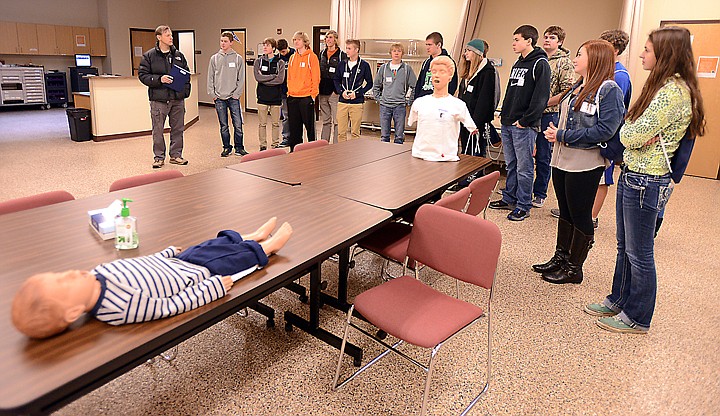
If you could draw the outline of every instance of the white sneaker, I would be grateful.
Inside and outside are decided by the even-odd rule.
[[[532,206],[536,208],[542,208],[544,205],[545,200],[544,198],[536,197],[532,199]]]

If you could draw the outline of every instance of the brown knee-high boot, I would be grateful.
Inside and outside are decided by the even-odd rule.
[[[583,278],[583,274],[582,267],[594,242],[594,237],[586,235],[576,228],[574,228],[572,243],[569,256],[568,261],[564,266],[557,271],[552,273],[543,273],[542,277],[545,281],[556,284],[574,283],[578,284],[582,282]]]
[[[556,250],[554,255],[548,262],[540,264],[536,264],[532,266],[533,270],[538,273],[550,273],[558,271],[567,261],[569,256],[573,235],[574,226],[567,221],[561,218],[558,219],[557,235]]]

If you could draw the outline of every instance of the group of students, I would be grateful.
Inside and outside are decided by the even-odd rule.
[[[631,86],[628,71],[616,60],[628,44],[628,35],[618,30],[605,31],[600,38],[584,42],[569,66],[569,51],[561,47],[565,34],[558,26],[552,26],[545,31],[543,49],[535,46],[539,34],[533,26],[523,25],[514,32],[513,50],[520,55],[511,72],[501,112],[502,140],[508,175],[502,199],[491,203],[490,208],[512,210],[507,219],[518,221],[527,218],[531,206],[542,206],[550,177],[558,200],[559,214],[555,252],[550,260],[532,267],[545,281],[558,284],[583,282],[582,267],[593,244],[598,211],[613,177],[614,163],[621,163],[616,202],[617,256],[611,292],[602,302],[587,304],[585,312],[599,318],[596,325],[611,332],[643,334],[648,331],[654,311],[657,283],[654,255],[654,240],[657,220],[672,192],[671,160],[685,134],[691,138],[704,134],[704,112],[693,59],[690,31],[680,27],[664,27],[651,32],[641,55],[642,65],[650,74],[634,104],[630,105]],[[578,79],[566,74],[571,66]]]
[[[627,47],[629,36],[620,30],[607,30],[597,39],[584,41],[573,60],[564,45],[565,33],[559,26],[551,26],[544,31],[542,48],[536,45],[540,36],[535,26],[521,25],[513,34],[512,50],[520,56],[511,69],[500,114],[501,138],[508,173],[502,199],[492,202],[489,208],[510,210],[508,220],[521,221],[527,218],[532,207],[543,207],[551,177],[559,205],[556,250],[550,261],[532,266],[547,282],[558,284],[583,282],[582,267],[593,244],[598,214],[612,181],[616,162],[622,166],[617,193],[616,217],[618,252],[611,294],[602,302],[588,305],[585,312],[599,317],[598,326],[616,332],[645,333],[649,328],[655,304],[656,280],[653,242],[659,217],[672,191],[669,163],[687,130],[692,138],[704,134],[704,115],[688,30],[680,27],[665,27],[652,31],[641,55],[643,68],[651,73],[634,105],[630,105],[632,90],[629,74],[617,58]],[[359,57],[359,41],[346,40],[346,54],[337,48],[337,32],[329,31],[320,60],[308,48],[310,39],[300,31],[293,37],[296,53],[290,56],[287,66],[287,95],[290,130],[288,146],[301,143],[304,123],[309,140],[314,140],[314,99],[318,96],[323,122],[322,138],[330,141],[331,130],[335,127],[334,141],[345,140],[349,123],[353,137],[358,137],[365,93],[371,90],[380,105],[381,141],[390,141],[391,119],[395,125],[394,143],[402,143],[406,106],[411,105],[409,123],[418,122],[412,155],[428,160],[445,161],[458,160],[458,142],[463,153],[484,156],[500,94],[498,72],[487,58],[488,44],[479,38],[467,43],[458,69],[442,45],[442,36],[436,31],[427,36],[425,45],[429,56],[416,78],[412,68],[402,61],[403,45],[394,43],[389,50],[391,60],[379,68],[373,81],[368,63]],[[259,98],[269,82],[262,71],[273,71],[273,39],[267,39],[266,54],[255,63]]]

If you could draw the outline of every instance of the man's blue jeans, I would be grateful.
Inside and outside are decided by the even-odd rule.
[[[404,132],[406,113],[406,105],[400,105],[393,107],[379,105],[380,109],[381,141],[386,142],[390,142],[391,126],[391,121],[394,121],[395,133],[394,143],[401,144],[404,142]]]
[[[665,206],[672,191],[669,174],[658,176],[647,175],[624,170],[618,181],[616,203],[616,219],[618,250],[611,294],[604,300],[604,305],[619,313],[618,317],[628,325],[648,330],[653,315],[656,297],[657,279],[654,257],[654,239],[655,225],[658,214]]]
[[[515,205],[522,210],[527,211],[531,210],[531,195],[533,183],[534,169],[534,160],[532,154],[537,134],[536,130],[529,128],[519,128],[515,126],[508,126],[502,125],[501,132],[504,156],[507,167],[507,173],[506,186],[504,191],[502,200],[507,203]]]
[[[242,117],[240,104],[238,99],[231,98],[224,100],[219,98],[215,100],[215,106],[218,116],[220,127],[220,133],[224,149],[232,149],[230,142],[230,135],[228,121],[228,109],[230,113],[234,130],[234,142],[236,151],[244,149],[243,140]]]
[[[548,142],[544,135],[544,131],[548,128],[550,121],[556,126],[558,125],[558,113],[546,113],[542,115],[541,124],[541,129],[536,138],[535,173],[536,172],[533,188],[533,195],[543,199],[547,198],[547,190],[551,175],[551,170],[550,165],[552,153],[552,144]]]

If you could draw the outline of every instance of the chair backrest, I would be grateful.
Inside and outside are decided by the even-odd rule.
[[[490,221],[438,206],[426,204],[420,207],[416,215],[410,238],[407,256],[435,270],[460,280],[486,288],[491,288],[498,262],[502,240],[499,228]]]
[[[440,206],[451,209],[457,211],[464,212],[471,194],[469,186],[458,191],[453,194],[446,197],[442,198],[435,203],[435,205]]]
[[[330,143],[326,140],[320,139],[318,140],[312,141],[304,143],[299,144],[294,147],[294,151],[301,151],[324,146],[328,145]]]
[[[157,182],[185,176],[179,170],[163,170],[165,171],[156,172],[140,175],[125,178],[117,180],[110,185],[109,192],[120,190]]]
[[[250,153],[241,157],[240,162],[246,162],[280,155],[288,153],[284,149],[278,148],[273,148],[265,150],[257,152]]]
[[[3,202],[0,203],[0,215],[29,209],[53,204],[68,201],[75,200],[74,196],[68,192],[63,190],[48,192],[26,197],[14,199]]]
[[[465,213],[475,216],[486,209],[489,203],[492,193],[495,189],[499,180],[500,175],[500,171],[495,171],[471,182],[468,187],[471,191],[470,201]]]

